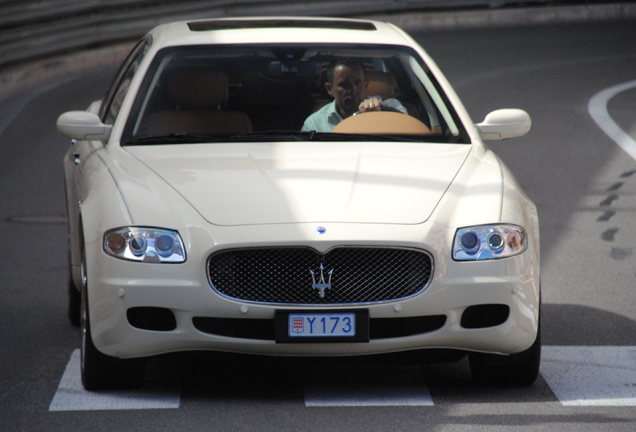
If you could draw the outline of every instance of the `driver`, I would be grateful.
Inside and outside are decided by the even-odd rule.
[[[357,58],[342,58],[333,63],[327,71],[327,80],[325,87],[328,93],[334,100],[311,115],[305,121],[301,131],[331,132],[341,121],[357,112],[381,111],[383,105],[406,114],[408,112],[397,99],[389,99],[383,100],[377,96],[367,97],[368,80],[365,75],[364,64]]]

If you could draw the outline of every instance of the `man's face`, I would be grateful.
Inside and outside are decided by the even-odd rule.
[[[366,80],[363,68],[360,66],[349,66],[339,65],[334,70],[334,74],[333,81],[324,85],[329,94],[335,99],[337,108],[342,117],[345,118],[360,110],[358,108],[361,102],[366,98],[367,94],[368,81]]]

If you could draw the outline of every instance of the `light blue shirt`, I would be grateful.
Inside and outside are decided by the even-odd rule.
[[[335,100],[321,108],[306,119],[301,130],[303,131],[332,132],[336,125],[338,125],[343,119],[336,109],[336,105]],[[382,101],[382,104],[395,109],[407,115],[407,111],[397,99],[391,98]],[[372,97],[380,99],[377,95]]]

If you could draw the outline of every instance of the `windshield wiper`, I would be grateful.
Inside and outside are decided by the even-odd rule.
[[[231,136],[232,141],[259,141],[263,140],[270,141],[307,141],[313,140],[313,138],[316,133],[315,131],[282,130],[281,130],[269,130],[265,131],[252,132]]]
[[[163,144],[211,143],[226,142],[255,142],[288,141],[326,141],[330,142],[343,141],[353,141],[357,142],[364,141],[416,142],[431,141],[431,135],[395,135],[361,134],[323,133],[313,131],[304,131],[272,130],[270,131],[261,131],[229,136],[225,135],[218,135],[183,133],[146,136],[133,139],[126,141],[126,145]]]
[[[226,136],[202,134],[182,133],[177,133],[175,134],[156,135],[148,136],[144,136],[126,141],[126,145],[153,144],[178,144],[195,143],[218,142],[224,142],[232,139]]]
[[[228,142],[274,141],[303,141],[312,140],[316,131],[307,132],[297,131],[274,131],[265,131],[253,132],[236,135],[221,135],[181,133],[159,135],[145,136],[126,141],[126,145],[155,144],[174,144],[197,143]]]
[[[255,140],[260,141],[334,141],[392,141],[399,142],[403,141],[412,142],[420,142],[426,139],[427,136],[413,135],[390,135],[368,134],[352,134],[328,133],[313,131],[290,131],[286,130],[282,131],[273,130],[269,131],[261,131],[232,136],[231,141],[251,141]]]

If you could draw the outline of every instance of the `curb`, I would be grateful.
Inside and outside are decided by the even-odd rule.
[[[21,90],[51,79],[93,68],[110,66],[121,63],[132,49],[135,43],[128,43],[92,50],[80,51],[67,55],[34,62],[12,69],[0,74],[0,102]]]
[[[541,7],[525,8],[474,10],[451,12],[430,12],[359,15],[358,18],[390,22],[409,32],[455,28],[474,28],[494,26],[509,26],[611,20],[636,19],[636,3],[616,3],[597,5]],[[0,72],[0,102],[19,91],[47,80],[93,68],[110,66],[122,62],[136,41],[132,41],[95,49],[78,51],[70,54],[32,62]]]
[[[409,32],[425,29],[456,28],[474,28],[494,26],[506,26],[529,25],[556,23],[583,22],[636,19],[636,3],[616,3],[612,4],[542,7],[499,9],[430,13],[420,13],[393,15],[387,14],[381,14],[365,16],[365,18],[391,22]]]

